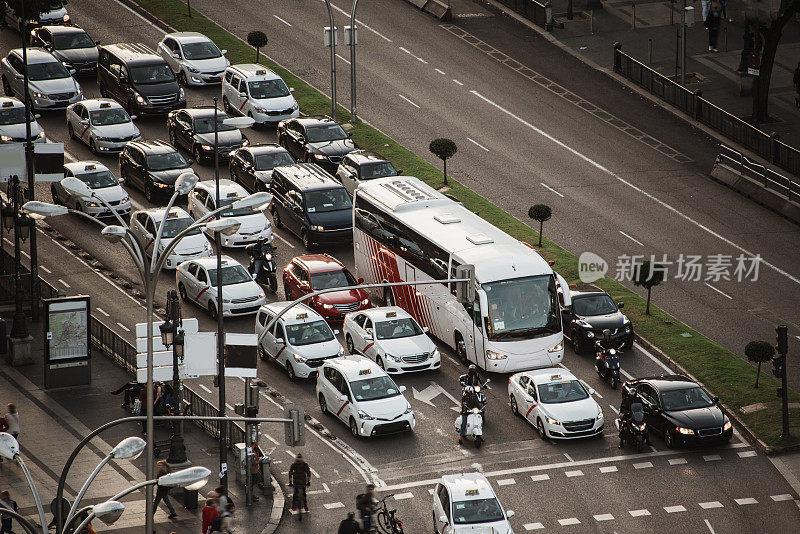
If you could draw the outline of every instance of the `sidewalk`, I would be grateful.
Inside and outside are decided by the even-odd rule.
[[[22,456],[31,471],[44,505],[47,521],[51,520],[49,504],[55,496],[59,476],[67,458],[81,439],[93,429],[108,421],[129,415],[128,411],[120,407],[123,397],[108,394],[130,380],[130,376],[97,351],[93,354],[91,386],[47,390],[43,389],[43,355],[41,325],[28,322],[34,340],[34,365],[12,368],[0,359],[0,402],[4,412],[7,402],[16,402],[20,415],[21,432],[20,439]],[[183,508],[182,494],[178,489],[172,501],[179,516],[174,520],[168,519],[164,506],[160,505],[155,517],[155,532],[160,534],[200,532],[200,510],[204,503],[203,495],[214,488],[218,461],[218,449],[216,440],[188,422],[184,427],[187,456],[192,464],[208,467],[213,473],[206,487],[200,490],[200,499],[196,512]],[[80,453],[69,472],[64,496],[71,501],[93,469],[116,443],[128,436],[142,434],[139,423],[114,427],[97,437]],[[133,461],[109,462],[91,485],[83,502],[87,505],[101,502],[136,483],[144,480],[144,455]],[[273,498],[257,493],[261,500],[250,509],[245,508],[244,488],[230,474],[230,493],[237,507],[235,518],[236,531],[243,533],[271,533],[276,525],[269,525]],[[24,475],[16,464],[6,460],[0,466],[0,490],[8,489],[23,515],[39,523],[36,507]],[[127,509],[117,522],[102,531],[122,534],[139,534],[144,523],[145,502],[143,492],[137,492],[122,500]],[[157,440],[169,439],[170,431],[168,424],[156,425],[155,436]]]

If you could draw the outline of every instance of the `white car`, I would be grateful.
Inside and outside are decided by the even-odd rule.
[[[515,415],[520,414],[535,426],[541,438],[571,439],[601,435],[604,429],[604,415],[599,405],[592,397],[594,390],[586,387],[570,372],[563,368],[550,368],[516,373],[509,378],[508,392],[511,409]]]
[[[288,88],[282,78],[274,72],[259,64],[243,64],[227,67],[222,83],[222,98],[225,111],[229,114],[238,114],[252,117],[258,124],[275,124],[284,120],[299,117],[299,106],[292,94],[294,88]]]
[[[118,103],[111,99],[100,98],[84,100],[68,106],[66,113],[67,130],[71,139],[77,139],[89,146],[93,153],[98,155],[119,152],[124,148],[127,142],[142,139],[140,131],[132,121],[136,116],[129,116],[126,110]]]
[[[514,510],[504,510],[488,480],[481,473],[445,474],[434,489],[433,502],[434,531],[439,534],[483,533],[490,534],[514,534],[508,519],[514,516]]]
[[[273,236],[271,223],[263,212],[248,208],[244,209],[231,209],[220,213],[220,217],[234,217],[241,225],[237,232],[231,235],[221,234],[221,242],[223,247],[244,247],[263,239],[272,242]],[[188,196],[188,207],[189,213],[193,218],[198,219],[216,209],[216,185],[213,180],[199,182],[194,189]],[[250,194],[240,185],[228,179],[220,179],[220,202],[221,206],[229,205]],[[214,233],[207,229],[208,234],[213,238]]]
[[[264,306],[259,310],[255,324],[255,331],[261,341],[257,350],[262,360],[271,360],[286,370],[289,379],[314,377],[324,361],[344,355],[344,349],[336,338],[337,331],[333,331],[324,319],[312,309],[303,304],[297,304],[280,317],[267,333],[263,335],[265,327],[291,302],[275,302]]]
[[[372,359],[388,373],[402,373],[433,369],[438,369],[442,363],[439,351],[427,334],[428,328],[420,326],[412,316],[400,307],[380,307],[347,314],[344,319],[343,328],[347,349],[350,354],[360,353]]]
[[[78,161],[64,164],[64,178],[76,177],[90,187],[95,196],[103,199],[121,216],[127,216],[131,209],[131,204],[129,196],[113,173],[102,163],[95,161]],[[78,196],[71,193],[64,188],[61,182],[53,182],[51,186],[51,192],[54,202],[95,217],[113,217],[112,211],[96,198]]]
[[[73,71],[68,70],[64,64],[47,51],[40,48],[27,48],[27,54],[29,89],[33,109],[60,109],[83,99],[81,87],[72,75]],[[13,49],[1,62],[3,90],[7,96],[19,95],[24,97],[23,71],[24,67],[21,49]]]
[[[224,71],[231,64],[225,57],[227,50],[220,50],[211,39],[198,32],[178,32],[166,34],[157,47],[157,52],[170,66],[180,82],[185,85],[199,86],[217,84],[221,82]]]
[[[265,295],[263,290],[252,278],[245,268],[235,260],[227,256],[222,256],[222,312],[224,317],[255,314],[265,302]],[[216,319],[218,310],[217,297],[218,280],[216,258],[203,258],[181,262],[176,271],[176,281],[179,294],[183,300],[190,300],[207,310],[212,319]]]
[[[362,356],[350,355],[325,361],[317,376],[316,393],[322,412],[333,414],[348,425],[354,437],[364,437],[390,434],[414,430],[416,423],[414,413],[410,404],[402,394],[406,390],[405,386],[399,386],[374,362]]]
[[[0,144],[18,143],[26,141],[26,132],[25,107],[23,103],[17,99],[12,97],[0,97]],[[36,143],[46,142],[45,132],[37,121],[39,115],[27,117],[30,124],[30,133],[32,141]]]
[[[213,252],[212,245],[199,228],[184,236],[164,263],[164,269],[175,269],[181,263],[188,260],[211,257]],[[131,231],[145,247],[145,251],[148,257],[152,255],[157,229],[166,214],[166,208],[156,208],[133,212],[130,223]],[[173,207],[167,216],[159,247],[160,251],[165,250],[167,246],[177,234],[196,222],[181,208]]]

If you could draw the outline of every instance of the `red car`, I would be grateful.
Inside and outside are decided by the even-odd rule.
[[[356,280],[347,268],[336,259],[326,254],[313,254],[296,257],[288,264],[283,273],[283,281],[286,300],[291,301],[311,292],[331,288],[352,286],[362,283],[363,279]],[[342,323],[344,318],[345,314],[372,307],[369,298],[365,289],[350,289],[320,295],[305,302],[326,319],[329,323]]]

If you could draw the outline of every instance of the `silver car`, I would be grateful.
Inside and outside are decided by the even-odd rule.
[[[35,109],[62,109],[73,103],[83,99],[81,87],[73,77],[74,69],[68,69],[65,65],[46,50],[39,48],[29,48],[27,52],[29,87],[30,96],[32,104]],[[7,96],[19,95],[24,96],[23,74],[24,66],[21,49],[14,49],[1,61],[2,79],[3,90]]]

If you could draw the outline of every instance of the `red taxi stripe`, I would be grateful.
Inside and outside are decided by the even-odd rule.
[[[528,410],[525,415],[526,419],[528,417],[530,413],[537,405],[538,404],[533,404]]]
[[[345,402],[337,412],[337,417],[340,415],[343,410],[349,403],[349,401],[345,401]]]

